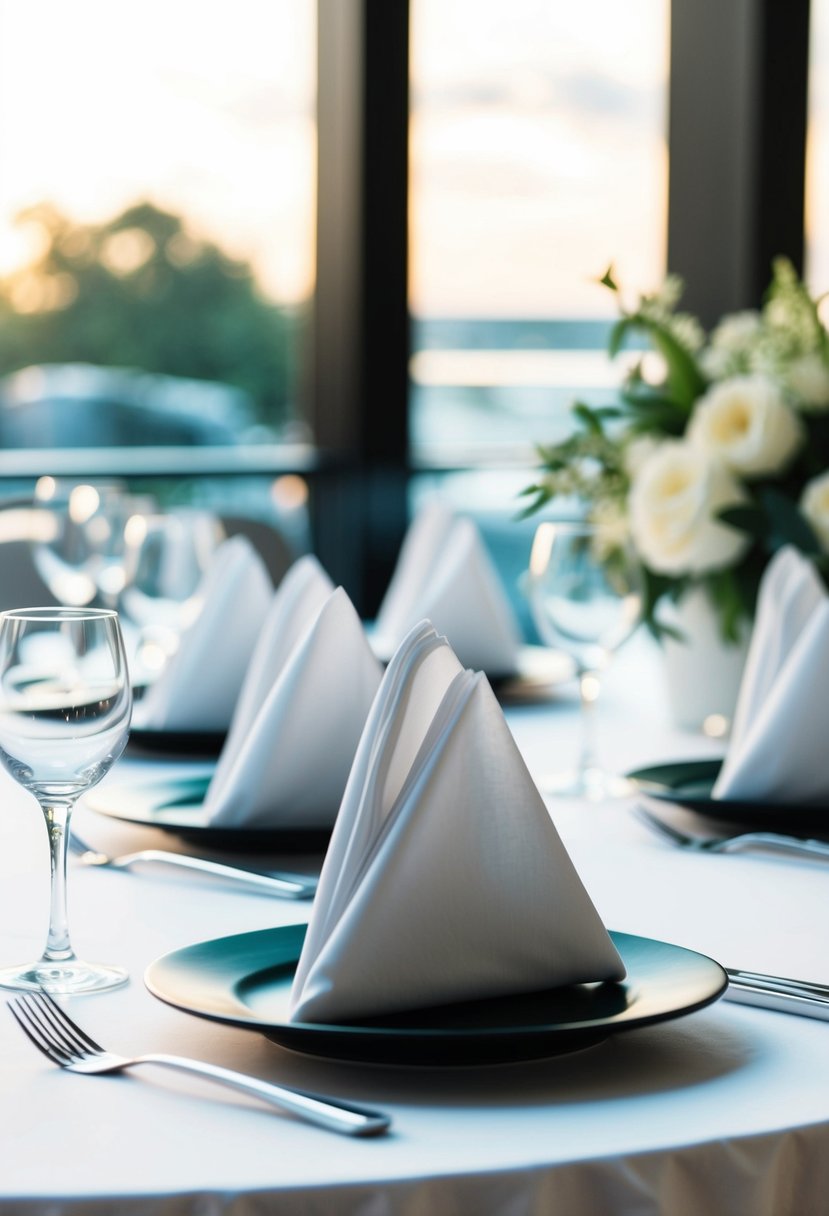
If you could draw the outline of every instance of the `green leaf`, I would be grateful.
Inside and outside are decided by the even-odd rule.
[[[611,264],[608,268],[605,273],[598,281],[602,285],[607,287],[614,292],[618,292],[618,285],[615,283],[613,265]]]
[[[598,412],[584,403],[578,402],[572,408],[572,412],[574,416],[590,433],[600,435],[604,433],[601,417]]]
[[[732,568],[710,573],[704,580],[713,603],[718,612],[721,634],[724,641],[736,644],[741,639],[741,624],[750,616],[750,606],[746,604],[740,584]]]
[[[760,496],[771,525],[770,547],[775,550],[789,543],[806,554],[815,554],[821,552],[821,547],[813,529],[801,513],[796,504],[779,491],[770,486],[761,491]]]
[[[608,339],[608,352],[611,359],[617,356],[622,348],[624,341],[632,327],[629,317],[623,317],[614,323]]]
[[[768,514],[760,506],[742,504],[724,508],[717,513],[717,517],[728,525],[748,534],[755,539],[763,542],[767,540],[771,526]]]
[[[663,355],[667,369],[667,382],[672,400],[689,414],[694,403],[706,388],[706,381],[692,356],[674,337],[667,328],[652,319],[639,316],[637,322],[648,334],[657,350]]]
[[[527,490],[522,491],[520,496],[524,496],[534,492],[534,497],[532,501],[517,512],[515,518],[519,521],[530,517],[550,501],[553,495],[546,487],[540,486],[535,487],[528,487]]]
[[[687,423],[687,414],[685,410],[677,407],[673,401],[646,385],[637,383],[636,387],[623,388],[620,393],[629,413],[633,415],[637,430],[649,429],[678,437],[683,434]]]

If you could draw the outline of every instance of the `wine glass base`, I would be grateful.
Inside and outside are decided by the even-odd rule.
[[[571,770],[542,776],[538,781],[539,790],[546,796],[578,799],[595,802],[629,797],[633,791],[633,784],[626,778],[597,767],[593,767],[581,770]]]
[[[77,960],[65,962],[48,962],[41,960],[35,963],[0,969],[0,987],[26,991],[44,990],[52,994],[74,995],[108,990],[126,983],[129,978],[127,971],[115,965],[88,963]]]

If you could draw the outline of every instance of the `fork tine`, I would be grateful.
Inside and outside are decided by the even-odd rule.
[[[30,992],[21,995],[19,999],[21,1004],[25,1008],[32,1023],[36,1024],[42,1035],[52,1043],[56,1050],[60,1051],[71,1059],[76,1058],[84,1054],[81,1044],[68,1032],[50,1016],[48,1006],[38,999],[40,993]]]
[[[75,1023],[64,1009],[57,1003],[47,991],[42,990],[29,994],[30,998],[39,1008],[55,1029],[64,1035],[73,1049],[82,1054],[95,1053],[101,1053],[105,1050],[88,1035]]]
[[[18,998],[19,1006],[26,1012],[30,1025],[36,1028],[43,1038],[51,1044],[54,1050],[70,1060],[78,1058],[78,1049],[68,1035],[64,1033],[47,1017],[36,998],[36,993],[23,993]]]
[[[632,809],[638,818],[653,830],[676,843],[688,843],[688,836],[675,827],[651,812],[638,802]]]
[[[9,1009],[26,1035],[38,1050],[56,1064],[63,1067],[69,1062],[69,1057],[55,1049],[51,1040],[46,1038],[38,1023],[32,1019],[31,1013],[19,998],[13,998],[6,1003]]]

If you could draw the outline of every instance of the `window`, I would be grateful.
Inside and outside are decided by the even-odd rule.
[[[129,9],[100,0],[34,6],[22,0],[0,0],[0,402],[0,447],[184,444],[215,446],[306,439],[307,433],[298,400],[299,351],[314,278],[315,120],[315,0],[237,0],[232,9],[191,0],[153,0]]]
[[[551,438],[567,421],[567,408],[574,395],[593,397],[618,381],[603,354],[614,303],[597,281],[612,261],[632,289],[654,286],[665,273],[667,212],[666,100],[668,40],[668,0],[638,0],[621,6],[610,0],[587,0],[577,6],[540,0],[412,0],[410,306],[414,317],[411,436],[415,457],[426,462],[482,456],[511,449],[526,457],[531,441]]]

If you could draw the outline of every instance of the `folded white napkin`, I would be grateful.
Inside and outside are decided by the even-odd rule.
[[[625,968],[581,883],[521,757],[486,678],[462,668],[444,639],[425,621],[411,631],[389,664],[363,733],[328,850],[292,992],[292,1021],[334,1022],[389,1012],[582,982],[622,978]]]
[[[440,504],[431,504],[418,513],[405,536],[396,567],[376,619],[375,641],[381,657],[388,657],[416,623],[428,618],[439,632],[446,636],[462,664],[496,676],[513,674],[517,667],[520,633],[515,617],[475,523],[467,518],[455,517]]]
[[[342,587],[329,593],[310,621],[304,611],[329,581],[314,562],[302,564],[280,586],[275,607],[249,669],[229,734],[205,799],[205,814],[212,825],[256,827],[275,826],[315,828],[331,826],[337,813],[364,724],[383,673],[369,645],[359,617]]]
[[[812,564],[794,549],[784,548],[772,559],[764,574],[728,752],[713,791],[714,798],[786,803],[816,801],[829,797],[829,756],[826,727],[827,689],[829,685],[829,597]]]
[[[133,722],[135,726],[156,730],[225,731],[229,726],[249,662],[273,598],[273,585],[264,563],[250,543],[240,536],[221,543],[197,594],[202,607],[192,624],[182,633],[178,647],[159,677],[135,708]]]
[[[305,555],[294,562],[285,573],[273,597],[249,663],[235,709],[224,751],[233,753],[251,730],[255,719],[274,683],[301,637],[315,621],[321,609],[336,588],[315,555]]]

